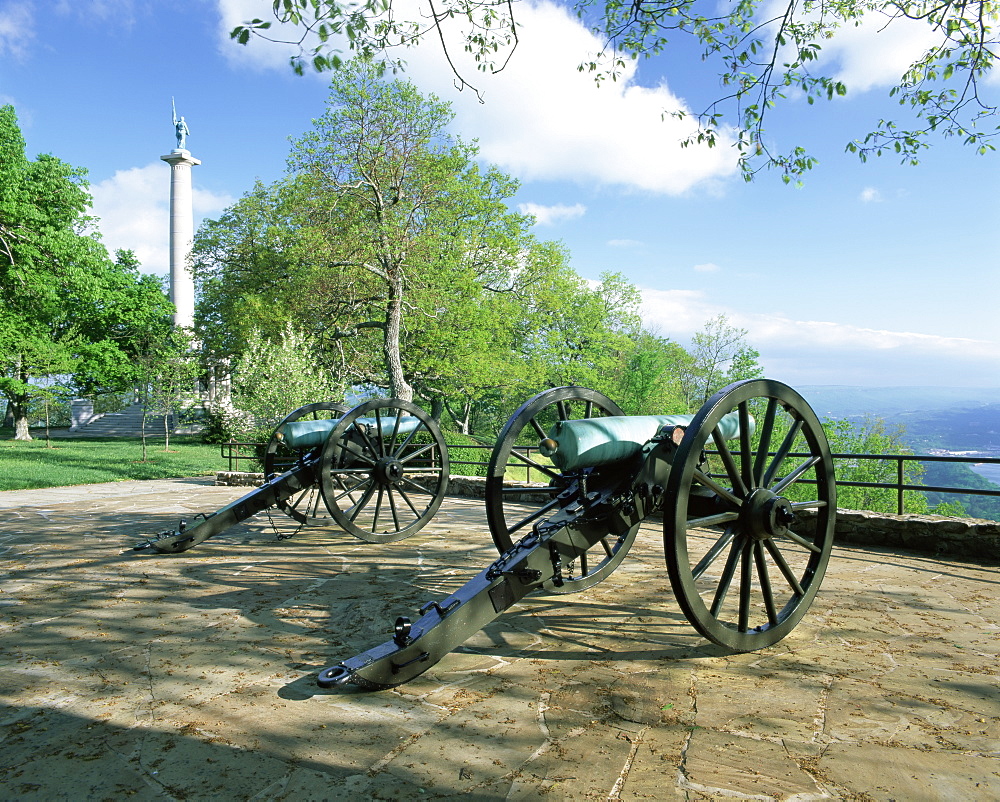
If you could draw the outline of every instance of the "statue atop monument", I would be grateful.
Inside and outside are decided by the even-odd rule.
[[[173,98],[172,99],[173,121],[177,143],[177,150],[186,150],[186,137],[191,133],[183,116],[177,118],[176,109]]]

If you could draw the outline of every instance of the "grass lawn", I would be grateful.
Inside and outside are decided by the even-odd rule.
[[[211,475],[228,467],[228,462],[221,457],[219,445],[205,445],[195,436],[171,437],[169,451],[164,451],[164,438],[147,438],[147,460],[142,462],[141,438],[107,438],[51,439],[52,448],[47,448],[44,436],[31,441],[13,441],[11,429],[0,430],[0,491],[51,487],[128,480],[141,480]]]

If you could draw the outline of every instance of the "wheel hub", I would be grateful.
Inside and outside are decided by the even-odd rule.
[[[375,467],[374,476],[377,482],[384,485],[389,484],[397,484],[404,476],[405,471],[403,463],[392,457],[383,457],[378,460]]]
[[[757,540],[765,540],[786,534],[795,517],[791,504],[787,499],[765,488],[757,488],[745,499],[740,513],[745,532]]]

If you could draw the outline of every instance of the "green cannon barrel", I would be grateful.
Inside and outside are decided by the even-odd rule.
[[[632,457],[664,427],[687,427],[695,415],[655,415],[650,416],[618,416],[559,421],[548,431],[548,436],[540,445],[541,454],[550,458],[554,465],[564,472],[607,464]],[[737,413],[730,413],[722,418],[718,426],[726,439],[739,438],[739,422]]]
[[[288,423],[281,427],[279,434],[289,447],[303,449],[321,446],[326,440],[339,421],[335,419],[326,420],[299,420]],[[378,434],[383,438],[389,438],[395,430],[397,435],[410,433],[420,426],[420,419],[414,416],[399,416],[398,430],[396,426],[397,417],[377,418],[373,417],[359,418],[354,422],[354,427],[365,427],[369,434]]]

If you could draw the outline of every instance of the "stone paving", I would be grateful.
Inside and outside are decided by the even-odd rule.
[[[676,607],[663,564],[660,532],[649,526],[619,570],[602,584],[576,595],[529,597],[413,683],[391,691],[321,690],[315,672],[387,639],[396,616],[448,593],[495,558],[480,500],[449,498],[427,530],[399,543],[370,546],[335,530],[308,530],[278,541],[265,515],[177,556],[134,553],[128,547],[146,535],[175,527],[178,518],[212,510],[241,495],[244,489],[209,486],[201,479],[0,492],[0,799],[298,800],[381,799],[747,799],[1000,800],[1000,696],[997,655],[1000,638],[1000,571],[998,567],[838,546],[817,603],[790,637],[761,653],[729,656],[698,637]]]

